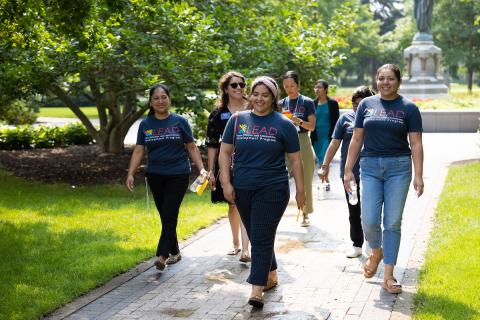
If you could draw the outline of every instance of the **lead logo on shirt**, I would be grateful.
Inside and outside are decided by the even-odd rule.
[[[384,109],[365,108],[365,117],[366,117],[377,120],[388,121],[404,124],[405,112],[401,110],[389,110],[387,111]]]
[[[170,127],[150,129],[144,131],[145,138],[145,142],[151,142],[165,140],[172,140],[179,139],[180,137],[180,128],[177,126],[172,126]]]
[[[270,127],[254,125],[250,126],[250,127],[246,124],[240,124],[237,128],[237,136],[236,134],[238,140],[245,140],[274,142],[276,141],[276,137],[278,130],[274,127]]]

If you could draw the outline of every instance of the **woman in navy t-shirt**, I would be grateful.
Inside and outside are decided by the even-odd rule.
[[[149,105],[150,111],[147,117],[140,123],[137,136],[137,141],[130,162],[126,184],[131,192],[134,187],[134,175],[145,153],[148,149],[147,174],[147,180],[155,201],[156,206],[159,212],[162,224],[162,229],[156,252],[157,259],[154,263],[158,270],[163,270],[167,264],[177,263],[181,258],[178,244],[176,231],[179,209],[189,182],[190,166],[189,155],[201,173],[206,175],[199,150],[195,144],[190,126],[185,118],[169,111],[171,101],[168,87],[162,84],[158,84],[151,88],[149,94]]]
[[[208,165],[210,176],[211,199],[212,203],[227,202],[223,195],[223,190],[220,182],[218,178],[219,173],[218,166],[218,155],[221,142],[225,127],[232,114],[238,111],[242,111],[246,109],[248,104],[247,98],[244,94],[246,85],[244,75],[234,71],[229,71],[220,78],[218,85],[220,95],[215,108],[209,115],[206,137],[206,145],[208,149]],[[244,263],[251,261],[249,253],[249,239],[245,228],[242,223],[237,207],[234,203],[228,203],[228,215],[232,236],[232,246],[227,255],[236,255],[241,251],[240,261]],[[241,242],[242,248],[240,248],[239,234],[241,234]]]
[[[292,166],[296,187],[297,207],[302,208],[305,202],[305,194],[303,184],[302,162],[298,137],[294,124],[277,111],[278,86],[271,77],[258,77],[253,81],[250,101],[254,110],[236,113],[229,120],[225,129],[220,150],[220,177],[226,199],[231,202],[235,202],[251,242],[251,253],[252,259],[250,277],[246,280],[253,286],[249,302],[253,306],[262,307],[264,303],[263,292],[276,286],[278,282],[276,261],[274,251],[274,242],[277,227],[288,203],[290,194],[285,159],[286,154]],[[233,170],[231,176],[230,169],[233,156]]]
[[[414,174],[413,185],[418,196],[422,195],[424,186],[423,175],[422,119],[418,107],[412,102],[399,95],[398,91],[401,81],[400,69],[394,64],[386,64],[378,69],[376,77],[377,85],[380,95],[366,98],[362,100],[356,112],[354,133],[349,147],[344,177],[344,186],[347,191],[351,190],[350,182],[356,182],[352,170],[360,152],[361,198],[362,226],[367,240],[372,252],[364,267],[364,276],[369,279],[375,275],[379,264],[383,257],[385,266],[383,287],[390,293],[400,293],[403,289],[393,276],[394,267],[397,261],[401,235],[401,222],[405,203],[412,176],[412,158],[414,167]],[[383,206],[383,233],[381,227],[382,215]]]

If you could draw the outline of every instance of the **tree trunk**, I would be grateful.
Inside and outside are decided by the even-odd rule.
[[[124,149],[124,145],[123,140],[124,142],[124,136],[119,128],[114,128],[109,134],[108,148],[109,153],[119,153]]]
[[[473,79],[473,75],[474,71],[473,68],[468,68],[467,71],[467,79],[468,93],[471,94],[472,94]]]

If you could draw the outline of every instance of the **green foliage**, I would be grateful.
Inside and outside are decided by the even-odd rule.
[[[34,110],[28,107],[26,102],[22,100],[14,100],[0,108],[0,119],[5,121],[7,124],[14,125],[18,125],[33,124],[36,120],[36,116]]]
[[[471,91],[473,72],[480,70],[480,33],[480,29],[478,24],[476,24],[480,16],[480,6],[478,0],[463,0],[459,1],[439,0],[435,2],[434,13],[433,34],[437,45],[442,48],[443,52],[444,64],[450,66],[465,65],[469,74],[469,88]]]
[[[24,126],[19,126],[13,129],[9,128],[0,129],[0,149],[7,150],[12,150],[36,148],[43,148],[62,147],[70,145],[83,145],[92,143],[94,141],[84,126],[80,123],[73,123],[62,127],[54,127],[40,126],[36,127]]]

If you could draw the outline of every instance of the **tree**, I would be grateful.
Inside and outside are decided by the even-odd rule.
[[[443,0],[438,0],[435,4],[434,8],[433,23],[433,34],[436,44],[443,50],[444,64],[451,66],[455,66],[460,64],[464,64],[467,70],[467,82],[469,94],[472,92],[473,76],[474,72],[480,70],[480,25],[478,22],[480,18],[480,3],[475,0],[457,0],[453,1]]]
[[[178,104],[189,103],[187,97],[195,93],[197,84],[207,83],[212,76],[204,72],[206,68],[215,73],[217,64],[223,61],[227,53],[211,39],[215,32],[212,26],[212,20],[185,2],[153,1],[140,0],[130,1],[90,0],[60,1],[18,1],[0,2],[1,21],[0,34],[0,49],[2,64],[0,71],[0,87],[11,96],[20,96],[37,93],[44,94],[50,91],[64,102],[83,123],[94,138],[102,152],[119,152],[123,147],[123,140],[129,128],[146,110],[148,106],[140,106],[137,96],[154,83],[169,80]],[[71,98],[80,92],[89,94],[98,109],[100,127],[96,128]]]

